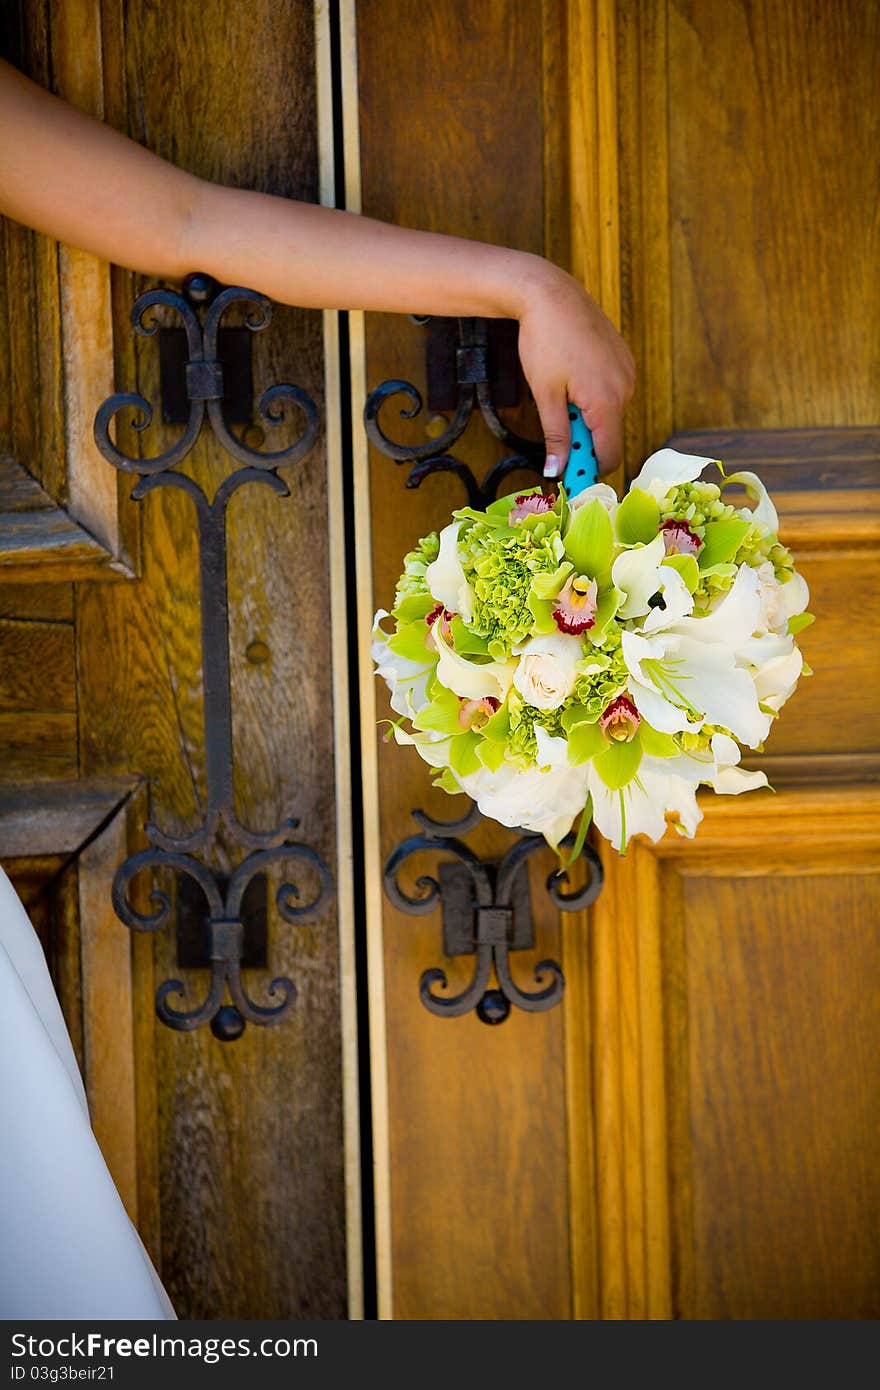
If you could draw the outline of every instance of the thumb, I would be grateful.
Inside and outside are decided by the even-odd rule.
[[[545,441],[546,457],[543,475],[548,478],[560,478],[564,472],[568,458],[570,446],[570,428],[567,403],[564,395],[542,396],[536,400]]]

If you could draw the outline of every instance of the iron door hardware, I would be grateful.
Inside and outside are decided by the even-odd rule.
[[[193,500],[198,525],[206,780],[206,804],[202,823],[185,835],[171,835],[151,820],[144,828],[151,847],[131,855],[115,872],[112,903],[123,924],[136,931],[158,931],[169,923],[173,909],[167,893],[152,888],[153,913],[135,909],[127,890],[140,873],[169,870],[178,884],[178,959],[182,965],[197,961],[210,968],[209,990],[196,1008],[175,1008],[168,997],[185,995],[181,980],[168,979],[157,988],[156,1011],[161,1021],[174,1030],[190,1031],[208,1023],[217,1039],[230,1042],[241,1036],[248,1022],[263,1026],[280,1023],[294,1005],[297,987],[287,976],[275,977],[267,987],[274,1004],[258,1004],[246,991],[241,975],[242,963],[266,963],[266,872],[282,861],[298,867],[317,886],[305,897],[294,883],[282,882],[274,901],[280,917],[289,924],[314,923],[326,911],[334,891],[330,867],[315,849],[294,837],[299,822],[291,817],[271,832],[256,831],[240,823],[234,804],[226,533],[226,508],[233,494],[248,484],[267,486],[281,499],[290,493],[276,469],[298,463],[310,453],[318,437],[319,413],[307,393],[293,384],[272,385],[259,399],[258,414],[267,430],[280,422],[283,403],[293,404],[303,420],[302,432],[291,444],[273,452],[253,449],[231,430],[236,412],[229,413],[227,368],[221,359],[222,317],[233,304],[246,309],[244,334],[264,330],[272,315],[267,297],[242,287],[222,288],[208,276],[195,274],[186,278],[182,293],[160,288],[141,294],[131,310],[133,331],[147,338],[162,330],[149,312],[162,305],[181,319],[187,348],[182,378],[185,395],[182,437],[153,459],[124,455],[111,438],[110,425],[123,409],[140,413],[133,429],[144,432],[153,417],[152,405],[138,393],[118,393],[104,401],[95,416],[94,437],[101,454],[117,469],[140,476],[130,495],[138,501],[162,486],[179,488]],[[210,501],[196,481],[176,470],[193,448],[206,420],[221,446],[241,466],[225,478]],[[202,860],[220,825],[249,852],[229,875]],[[244,368],[239,364],[238,415],[247,394]]]

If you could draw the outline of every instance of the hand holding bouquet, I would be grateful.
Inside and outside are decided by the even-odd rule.
[[[621,503],[608,485],[598,482],[569,502],[562,487],[555,499],[538,488],[498,499],[483,512],[462,507],[440,534],[425,536],[406,558],[392,610],[375,615],[373,656],[400,720],[392,726],[396,741],[413,745],[446,791],[471,795],[483,813],[509,826],[540,833],[556,847],[580,814],[582,835],[591,821],[621,851],[637,832],[658,841],[671,820],[678,832],[692,837],[702,816],[695,795],[700,783],[726,795],[766,785],[766,775],[740,768],[740,745],[758,750],[805,667],[794,635],[810,621],[807,587],[778,538],[778,517],[762,482],[750,471],[726,475],[718,461],[662,449],[649,458]],[[726,488],[740,484],[756,505],[736,507],[725,499]],[[718,480],[700,480],[711,466]]]

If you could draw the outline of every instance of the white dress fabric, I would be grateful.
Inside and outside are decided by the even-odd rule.
[[[0,1232],[0,1318],[7,1320],[162,1320],[175,1318],[175,1312],[117,1192],[90,1125],[84,1087],[40,943],[7,876],[0,867]]]

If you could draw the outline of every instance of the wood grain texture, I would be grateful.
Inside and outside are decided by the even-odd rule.
[[[72,622],[74,615],[73,585],[69,583],[42,585],[3,583],[0,587],[0,618],[41,619],[48,621]]]
[[[563,1042],[561,1013],[511,1017],[500,1029],[488,1029],[471,1017],[451,1022],[428,1015],[417,998],[420,971],[442,960],[439,920],[401,916],[386,905],[384,921],[394,1316],[407,1319],[568,1318],[571,1306],[567,1220]],[[358,5],[362,210],[403,223],[541,250],[546,217],[545,156],[542,129],[542,34],[553,33],[553,15],[540,5],[450,4],[430,11],[408,2],[394,10],[394,21],[372,0]],[[371,457],[372,581],[377,604],[391,597],[403,554],[418,536],[442,524],[462,497],[449,478],[433,478],[418,491],[404,491],[402,471],[385,458]],[[378,803],[365,814],[380,817],[380,858],[411,830],[410,807],[422,806],[443,817],[454,813],[455,803],[429,791],[426,770],[415,757],[378,745]],[[367,317],[367,386],[393,376],[424,383],[422,332],[401,317],[371,315]],[[481,472],[500,454],[484,429],[474,424],[455,451]],[[558,926],[536,879],[535,903],[540,903],[539,950],[551,956],[559,952]],[[510,838],[489,826],[473,841],[485,852],[497,852]],[[530,434],[538,434],[535,413],[524,403],[516,416]],[[514,966],[523,981],[537,957],[530,954]],[[424,438],[422,417],[409,426],[412,438]],[[391,408],[388,429],[407,428]],[[450,969],[450,981],[463,979],[461,960]],[[378,714],[388,708],[380,693]]]
[[[132,934],[117,918],[110,899],[114,872],[128,854],[127,814],[124,806],[83,849],[78,861],[78,881],[83,1010],[84,1074],[93,1131],[123,1203],[132,1221],[138,1222],[138,1146],[132,986]]]
[[[627,420],[627,471],[631,477],[647,454],[664,444],[759,471],[777,501],[782,531],[809,583],[817,622],[800,640],[816,676],[804,681],[753,765],[767,765],[779,793],[707,800],[695,843],[671,838],[608,861],[608,884],[594,916],[644,913],[639,943],[654,938],[639,991],[640,1137],[618,1092],[623,1076],[636,1074],[623,978],[634,956],[627,932],[597,952],[595,986],[612,1029],[596,1058],[596,1161],[600,1239],[600,1299],[612,1315],[642,1315],[631,1292],[640,1213],[625,1202],[633,1164],[645,1193],[646,1286],[655,1285],[655,1307],[686,1317],[852,1317],[872,1308],[877,1285],[876,1152],[868,1116],[876,1101],[876,1070],[866,1076],[862,1049],[875,1032],[877,949],[868,866],[876,866],[876,792],[865,781],[877,775],[876,549],[878,537],[878,298],[871,266],[877,259],[877,104],[872,98],[880,28],[875,10],[858,6],[618,2],[622,315],[641,378]],[[828,1053],[836,1092],[825,1127],[823,1049]],[[863,1037],[848,1057],[843,1043],[852,1014]],[[856,717],[843,716],[840,691],[858,692]],[[804,1046],[802,1071],[785,1052],[789,1038]],[[734,991],[725,967],[744,960]],[[817,999],[823,970],[833,983],[827,998]],[[844,1255],[828,1234],[839,1218]],[[797,970],[809,954],[802,992]]]
[[[75,713],[39,712],[0,712],[0,769],[3,781],[73,778],[77,773],[77,717]]]
[[[75,713],[77,705],[73,624],[1,619],[0,624],[0,711],[50,711]]]
[[[120,553],[119,503],[122,482],[99,453],[93,437],[92,426],[97,405],[114,391],[113,329],[109,264],[76,248],[59,246],[59,283],[63,336],[66,484],[71,513],[114,554]],[[104,117],[101,11],[101,0],[69,0],[53,10],[53,51],[55,86],[58,93],[82,111],[100,119]]]
[[[606,844],[601,848],[607,883],[591,912],[590,956],[593,987],[592,1093],[595,1098],[596,1223],[598,1234],[598,1311],[603,1319],[667,1318],[670,1312],[670,1242],[667,1185],[665,1096],[663,1080],[664,1043],[660,983],[661,916],[654,861],[646,849],[638,843],[624,859]],[[575,1272],[576,1284],[591,1279],[590,1269]]]
[[[672,345],[671,258],[669,215],[669,92],[667,74],[667,4],[637,0],[617,0],[617,16],[620,237],[621,330],[633,352],[637,369],[636,391],[625,416],[624,472],[628,480],[637,473],[644,458],[669,436],[675,427]]]
[[[43,855],[52,853],[75,854],[108,821],[138,785],[134,779],[93,778],[45,782],[29,785],[0,783],[0,858]]]
[[[13,845],[8,854],[5,847],[0,850],[3,866],[23,904],[42,946],[80,1070],[84,1069],[82,990],[79,925],[78,872],[76,855],[39,853],[32,847],[22,847],[21,855]]]
[[[880,856],[880,794],[875,786],[801,788],[747,798],[704,797],[705,818],[694,842],[669,834],[656,846],[636,840],[624,858],[605,850],[607,885],[592,914],[595,1004],[594,1074],[600,1306],[604,1317],[822,1318],[875,1316],[879,1261],[876,1111],[880,1078],[875,1058],[880,1012],[880,949],[876,898]]]
[[[565,55],[564,77],[565,101],[555,106],[544,102],[545,176],[545,254],[566,266],[592,293],[612,320],[619,323],[620,309],[618,199],[618,110],[615,5],[576,0],[565,5],[559,32],[544,32],[544,56],[551,76],[557,60],[554,52],[561,41]],[[599,1244],[595,1151],[595,1096],[592,1077],[593,1013],[589,918],[587,913],[561,915],[562,955],[566,977],[564,1024],[566,1117],[572,1297],[572,1318],[597,1318],[600,1309]],[[566,154],[565,180],[553,179],[552,155],[560,145]],[[617,472],[608,481],[620,484]],[[553,229],[564,224],[564,236]]]
[[[208,1033],[177,1035],[155,1023],[142,950],[135,958],[135,1035],[139,1134],[144,1135],[152,1094],[157,1108],[154,1148],[160,1215],[151,1217],[150,1247],[161,1252],[161,1270],[179,1314],[196,1317],[342,1317],[346,1307],[337,936],[332,908],[320,923],[294,931],[272,916],[269,945],[272,973],[291,975],[300,990],[294,1014],[279,1029],[249,1029],[235,1048],[223,1049]],[[238,11],[216,0],[160,12],[151,3],[103,7],[108,118],[161,154],[206,177],[310,199],[317,191],[311,7],[263,3]],[[286,502],[253,487],[234,498],[229,515],[229,579],[236,799],[240,816],[249,826],[268,829],[289,813],[301,817],[303,836],[333,864],[335,837],[330,649],[326,628],[327,524],[321,447],[286,477],[293,495]],[[83,716],[82,772],[107,775],[134,768],[150,779],[152,814],[171,831],[198,824],[205,791],[195,524],[189,500],[169,489],[140,503],[143,579],[135,586],[81,586],[77,628]],[[322,402],[321,316],[278,308],[270,330],[254,340],[255,389],[288,379]],[[118,385],[158,398],[158,357],[155,341],[131,350],[127,313],[140,283],[114,275]],[[234,465],[217,447],[204,439],[185,466],[210,493]],[[153,979],[183,974],[190,1001],[205,987],[204,973],[178,970],[172,932],[154,941]],[[242,853],[224,836],[215,856],[222,867]],[[140,1162],[139,1197],[152,1163],[149,1145]],[[247,982],[258,998],[264,998],[265,975]]]
[[[713,426],[851,425],[876,423],[880,374],[880,307],[875,272],[880,252],[880,222],[876,192],[880,175],[880,109],[876,100],[876,76],[880,55],[880,13],[875,6],[852,2],[830,5],[815,0],[783,7],[768,0],[711,5],[675,0],[669,6],[669,214],[672,230],[673,359],[676,428]]]
[[[71,516],[65,508],[56,504],[35,478],[11,456],[0,458],[0,583],[10,580],[17,584],[57,582],[102,577],[117,578],[130,576],[129,568]]]
[[[0,790],[0,857],[41,941],[85,1082],[93,1131],[130,1217],[138,1221],[138,1141],[132,1029],[131,936],[114,915],[110,894],[113,873],[131,847],[129,805],[132,784],[105,780],[83,785],[74,781]],[[47,841],[55,852],[42,849]]]
[[[877,1318],[880,1279],[880,1193],[876,1119],[880,1087],[876,1058],[880,1015],[880,959],[877,863],[861,865],[841,838],[837,848],[846,861],[833,876],[775,867],[763,876],[687,875],[667,901],[672,912],[680,902],[684,924],[687,1073],[675,1080],[687,1098],[688,1148],[673,1151],[672,1165],[688,1165],[691,1175],[675,1220],[680,1276],[676,1312],[690,1318]]]
[[[57,242],[6,219],[0,219],[5,232],[5,246],[0,254],[0,296],[3,302],[9,372],[4,384],[4,452],[11,452],[43,485],[55,503],[63,508],[67,501],[64,441],[63,367]],[[50,9],[48,0],[36,1],[15,7],[17,14],[5,14],[2,35],[2,55],[47,88],[53,85]]]

